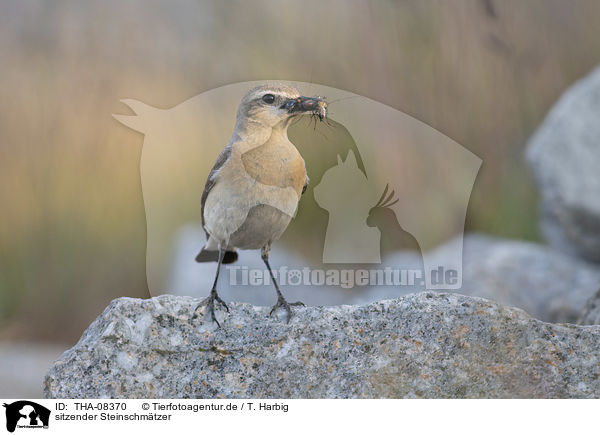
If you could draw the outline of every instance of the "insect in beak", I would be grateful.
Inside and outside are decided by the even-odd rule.
[[[322,97],[304,97],[302,96],[297,98],[289,100],[283,107],[283,108],[287,109],[289,113],[302,112],[309,112],[314,115],[318,117],[321,122],[326,118],[327,114],[327,104]]]

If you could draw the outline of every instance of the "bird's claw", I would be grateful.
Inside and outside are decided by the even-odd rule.
[[[289,303],[282,297],[278,297],[278,301],[277,302],[272,308],[268,316],[272,316],[275,311],[279,308],[283,308],[286,310],[287,316],[287,322],[285,323],[289,323],[293,313],[291,309],[291,306],[305,306],[305,304],[299,301],[291,303]]]
[[[206,310],[210,313],[212,321],[216,323],[218,327],[222,327],[216,318],[215,311],[215,301],[222,305],[229,313],[229,308],[227,304],[215,293],[210,292],[212,293],[201,302],[198,305],[195,310],[194,318],[198,317],[197,316],[197,310],[201,307],[206,306]]]

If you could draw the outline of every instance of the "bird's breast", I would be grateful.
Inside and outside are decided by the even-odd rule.
[[[283,188],[291,187],[300,195],[306,180],[306,174],[305,163],[299,152],[291,142],[287,141],[273,142],[275,141],[269,141],[264,144],[247,151],[241,155],[242,164],[246,173],[255,180],[265,185]]]

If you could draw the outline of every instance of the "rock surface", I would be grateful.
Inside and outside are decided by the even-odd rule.
[[[123,298],[114,300],[84,334],[76,346],[63,354],[50,369],[45,380],[45,397],[50,398],[217,398],[345,398],[349,397],[372,398],[424,397],[431,398],[537,397],[542,398],[600,397],[600,326],[555,325],[533,319],[521,310],[502,306],[486,300],[458,295],[428,292],[362,306],[314,307],[299,308],[289,324],[267,316],[268,308],[232,303],[230,313],[219,313],[222,329],[204,320],[202,315],[191,319],[198,300],[186,297],[163,296],[146,300]]]
[[[570,254],[575,254],[592,261],[600,262],[600,178],[597,173],[600,166],[600,148],[598,140],[600,131],[600,67],[566,91],[552,109],[527,145],[527,160],[532,169],[541,194],[542,231],[550,244]]]
[[[463,270],[463,286],[457,293],[491,299],[501,304],[521,308],[536,318],[550,322],[576,322],[579,318],[587,300],[598,290],[600,282],[600,267],[556,251],[547,246],[523,241],[502,239],[480,234],[467,234],[464,239]],[[379,287],[370,289],[352,300],[352,304],[364,304],[383,299],[396,298],[415,290],[395,287]],[[437,248],[432,255],[440,265],[446,263],[444,258],[454,252],[452,245],[461,241],[457,238]],[[397,264],[407,264],[406,259],[404,255]]]

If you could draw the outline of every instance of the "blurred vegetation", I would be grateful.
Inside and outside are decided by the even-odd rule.
[[[600,60],[600,40],[597,36],[600,2],[551,0],[377,1],[155,1],[77,1],[5,0],[0,5],[0,200],[0,336],[73,341],[113,297],[122,296],[145,297],[145,225],[139,171],[142,137],[112,119],[109,115],[126,111],[118,101],[129,96],[165,109],[205,90],[233,82],[264,79],[309,81],[339,88],[375,99],[422,120],[480,156],[484,161],[471,200],[466,228],[511,237],[536,240],[536,194],[522,159],[522,146],[561,92]]]

